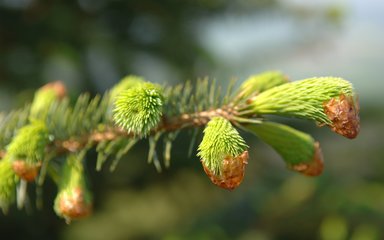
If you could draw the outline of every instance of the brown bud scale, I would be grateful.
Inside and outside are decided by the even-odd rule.
[[[53,90],[58,98],[59,99],[61,100],[62,99],[67,95],[67,91],[65,85],[60,81],[56,81],[47,84],[42,87],[43,90]]]
[[[248,162],[249,154],[248,156],[248,151],[244,151],[240,156],[234,157],[228,156],[223,159],[222,166],[220,174],[215,174],[209,169],[204,165],[203,160],[202,162],[204,170],[208,176],[214,184],[225,189],[232,190],[240,185],[244,177],[245,171],[245,167]]]
[[[59,209],[61,213],[61,215],[68,219],[77,219],[82,218],[88,216],[91,212],[92,208],[91,204],[87,204],[84,198],[84,194],[83,190],[79,186],[71,191],[67,191],[63,192],[59,201]]]
[[[23,160],[16,160],[12,162],[12,167],[15,173],[21,178],[29,182],[34,181],[38,174],[40,169],[41,165],[40,163],[36,164],[30,164]]]
[[[332,122],[330,126],[333,131],[341,135],[351,139],[355,138],[358,134],[360,129],[359,106],[357,100],[355,101],[352,96],[347,96],[343,94],[337,98],[333,98],[327,102],[323,105],[325,113]]]
[[[289,166],[289,168],[295,171],[302,173],[303,175],[310,176],[318,176],[322,174],[324,167],[323,158],[320,146],[318,142],[316,142],[315,145],[315,150],[313,160],[307,163],[304,163],[296,164]]]

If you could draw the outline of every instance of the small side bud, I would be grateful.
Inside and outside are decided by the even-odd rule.
[[[243,139],[229,121],[222,117],[215,117],[210,120],[205,129],[203,139],[198,149],[199,151],[197,155],[201,158],[201,162],[206,173],[214,184],[220,187],[231,190],[239,186],[243,179],[245,169],[248,159],[248,153],[246,150],[247,146]]]
[[[329,124],[331,130],[341,135],[351,139],[355,138],[358,134],[360,129],[359,106],[357,101],[354,100],[352,96],[347,96],[342,93],[339,97],[335,97],[324,103],[323,107],[325,113],[331,121],[333,123]]]
[[[304,175],[309,176],[318,176],[322,174],[324,168],[323,157],[320,146],[318,142],[316,142],[314,146],[315,150],[314,155],[311,161],[309,162],[294,164],[288,165],[288,168],[301,173]]]
[[[70,189],[61,192],[57,197],[56,202],[56,213],[66,219],[67,223],[74,219],[80,219],[86,217],[90,215],[92,211],[92,205],[88,201],[84,189],[79,187]]]
[[[15,172],[19,177],[28,181],[33,181],[38,174],[42,160],[44,159],[46,145],[49,143],[49,137],[48,130],[44,122],[34,121],[29,124],[19,129],[17,135],[13,138],[11,142],[8,146],[8,150],[7,155],[12,163],[12,167]]]
[[[64,218],[68,224],[73,220],[80,219],[86,217],[90,215],[92,211],[92,198],[91,194],[87,188],[86,183],[84,176],[83,166],[81,161],[78,156],[73,154],[68,157],[64,167],[63,168],[59,187],[59,191],[55,199],[54,208],[57,215]]]
[[[58,100],[62,100],[66,95],[67,97],[67,90],[64,84],[60,81],[54,81],[56,82],[52,82],[45,85],[41,88],[41,91],[52,91],[55,95]]]
[[[62,100],[67,94],[66,88],[62,82],[58,81],[54,82],[52,82],[45,85],[38,90],[36,92],[31,106],[30,115],[30,119],[33,120],[39,119],[41,120],[45,118],[52,103],[56,101]]]

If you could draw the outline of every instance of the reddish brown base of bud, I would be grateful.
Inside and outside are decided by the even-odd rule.
[[[359,110],[358,102],[354,100],[352,96],[346,96],[343,94],[337,98],[333,98],[324,104],[324,112],[332,122],[331,129],[335,132],[341,135],[351,139],[355,138],[358,134],[360,129],[360,125]]]
[[[74,219],[79,219],[87,216],[91,214],[92,208],[91,204],[87,204],[84,198],[84,194],[82,189],[80,188],[75,188],[73,191],[69,192],[64,192],[61,196],[59,203],[58,209],[63,217],[67,219],[67,221]]]
[[[302,173],[303,175],[310,176],[318,176],[322,174],[324,167],[323,158],[320,146],[318,142],[316,142],[315,145],[315,151],[314,156],[311,162],[306,163],[302,163],[289,166],[289,168],[295,171]]]
[[[218,186],[229,190],[233,190],[240,185],[244,177],[245,167],[248,162],[248,151],[244,151],[242,154],[236,157],[227,157],[223,160],[221,174],[217,175],[215,174],[206,167],[202,161],[204,170],[213,183]]]
[[[16,160],[12,162],[12,167],[14,171],[20,178],[30,182],[35,180],[39,172],[39,170],[41,166],[41,164],[30,164],[23,160]]]
[[[56,81],[47,84],[42,87],[42,89],[53,90],[58,98],[59,99],[63,99],[67,94],[66,88],[64,84],[60,81]]]

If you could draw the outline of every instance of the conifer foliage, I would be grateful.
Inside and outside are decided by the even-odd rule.
[[[351,84],[344,79],[332,77],[311,78],[297,81],[289,82],[287,77],[280,72],[272,71],[248,77],[236,90],[231,84],[225,92],[216,82],[207,79],[199,80],[193,84],[188,82],[174,86],[157,85],[137,76],[128,76],[104,94],[92,97],[86,93],[79,96],[73,105],[67,96],[65,86],[59,82],[50,83],[37,90],[31,104],[12,112],[0,114],[0,206],[5,213],[17,199],[18,207],[22,208],[25,201],[26,186],[42,187],[47,176],[58,185],[58,191],[54,206],[54,211],[68,222],[88,216],[92,211],[92,195],[88,188],[83,165],[87,151],[95,149],[98,155],[96,169],[102,169],[106,161],[111,160],[110,170],[115,169],[120,159],[139,141],[149,140],[148,162],[152,162],[158,170],[170,166],[172,144],[181,130],[203,130],[203,137],[197,149],[197,155],[201,161],[203,170],[215,185],[226,189],[233,190],[240,185],[245,175],[245,168],[249,161],[248,146],[238,130],[245,130],[255,135],[268,144],[279,153],[286,164],[287,168],[308,176],[317,176],[322,173],[324,164],[320,146],[310,135],[283,124],[269,121],[268,115],[277,115],[312,120],[319,126],[328,126],[331,130],[348,138],[355,138],[359,131],[359,108],[355,92]],[[164,140],[163,164],[159,161],[157,149],[160,138]],[[195,142],[196,137],[192,137],[191,143]]]

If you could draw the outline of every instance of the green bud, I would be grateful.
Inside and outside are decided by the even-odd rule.
[[[271,88],[288,82],[288,78],[280,72],[278,71],[269,71],[257,75],[253,75],[251,76],[243,82],[239,89],[240,93],[237,95],[242,99],[251,97],[259,94],[262,92]]]
[[[49,135],[48,130],[44,122],[40,121],[34,121],[29,124],[19,129],[16,136],[12,139],[11,143],[7,146],[7,152],[9,157],[12,161],[17,160],[24,160],[30,163],[38,163],[42,161],[44,157],[45,153],[45,148],[49,141]]]
[[[321,151],[318,143],[309,135],[285,125],[269,122],[264,122],[260,124],[251,124],[244,127],[256,135],[261,139],[268,144],[278,152],[284,160],[289,168],[302,173],[305,175],[314,176],[321,175],[323,168],[323,164]]]
[[[162,115],[163,99],[162,91],[159,86],[148,82],[122,92],[116,97],[113,118],[116,124],[129,132],[142,136],[148,135],[151,129],[157,126]]]
[[[84,176],[84,172],[82,162],[76,154],[72,154],[68,157],[64,167],[63,165],[62,173],[59,185],[59,191],[56,197],[54,205],[54,209],[57,215],[65,219],[69,224],[72,219],[79,219],[87,216],[91,213],[92,209],[92,198],[91,194],[86,185],[86,182]]]
[[[3,158],[5,159],[0,160],[0,207],[5,214],[8,211],[9,205],[13,203],[15,199],[16,193],[16,186],[19,180],[19,179],[12,169],[12,165],[11,160],[10,162],[8,158]]]
[[[141,77],[133,75],[130,75],[126,76],[118,83],[111,89],[110,94],[111,100],[113,100],[122,92],[131,88],[136,87],[145,82],[145,80]]]
[[[249,105],[244,109],[240,110],[240,116],[242,111],[247,114],[251,112],[258,115],[271,114],[308,119],[316,121],[319,124],[323,124],[332,125],[332,122],[324,111],[324,104],[333,98],[343,95],[350,97],[354,97],[354,91],[352,85],[347,81],[340,78],[328,77],[324,77],[320,78],[312,78],[288,83],[269,89],[254,97],[249,101]]]
[[[106,115],[108,119],[112,119],[113,113],[114,103],[116,99],[116,98],[120,93],[124,91],[132,88],[137,87],[141,84],[145,83],[145,80],[141,77],[133,75],[130,75],[126,76],[122,79],[110,90],[109,95],[109,106]]]
[[[65,97],[66,93],[66,89],[64,85],[59,81],[56,82],[48,83],[37,91],[36,92],[31,106],[30,115],[30,119],[33,120],[39,119],[43,120],[45,119],[49,109],[50,105],[56,101],[61,99]]]
[[[204,135],[203,139],[198,148],[198,155],[201,159],[203,166],[215,175],[219,175],[222,173],[223,161],[227,158],[235,158],[243,154],[247,147],[248,147],[243,139],[235,128],[231,124],[228,120],[222,117],[213,117],[208,123],[204,131]]]

